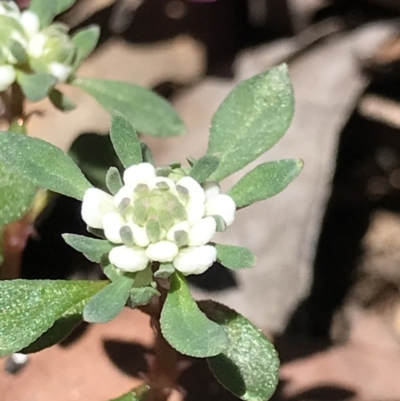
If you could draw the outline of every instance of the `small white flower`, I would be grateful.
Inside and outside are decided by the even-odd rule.
[[[48,68],[50,74],[57,78],[59,82],[65,82],[70,74],[72,70],[72,67],[62,63],[56,62],[51,62],[53,63],[49,63]]]
[[[197,247],[190,247],[182,249],[174,260],[173,264],[175,268],[185,275],[196,274],[201,274],[205,272],[216,261],[217,253],[215,247],[208,245]]]
[[[28,45],[28,53],[34,58],[40,58],[43,56],[45,47],[46,44],[48,39],[47,36],[41,33],[39,33],[33,37],[30,41]]]
[[[149,245],[146,250],[146,256],[151,260],[163,263],[166,262],[171,262],[175,257],[178,254],[179,250],[178,246],[173,242],[168,241],[160,241],[156,243]]]
[[[146,230],[145,228],[133,223],[129,223],[128,226],[129,226],[131,230],[133,235],[133,239],[136,245],[142,247],[147,247],[150,243],[149,239],[147,235]]]
[[[126,223],[125,219],[121,215],[120,213],[116,212],[109,212],[104,215],[102,222],[103,227],[104,231],[104,234],[109,241],[118,244],[123,243],[120,235],[120,230]]]
[[[206,244],[211,241],[211,240],[215,234],[216,230],[216,220],[212,217],[206,217],[197,223],[190,229],[188,237],[188,246],[201,246]]]
[[[0,15],[5,15],[9,17],[13,18],[19,21],[20,17],[20,11],[18,6],[14,1],[10,1],[4,2],[5,1],[0,1]]]
[[[123,271],[132,272],[142,271],[148,266],[149,260],[145,253],[144,248],[136,247],[119,246],[112,249],[109,254],[109,259],[112,264]]]
[[[133,186],[142,183],[146,183],[150,179],[156,177],[156,173],[155,168],[152,164],[148,163],[141,163],[137,165],[134,165],[126,169],[123,175],[123,179],[125,184]]]
[[[188,222],[187,221],[183,221],[174,225],[167,233],[166,238],[170,241],[175,241],[175,233],[178,231],[183,231],[187,233],[189,232],[190,228],[190,226]]]
[[[208,199],[214,196],[219,195],[221,191],[220,187],[218,183],[213,181],[210,181],[206,182],[202,185],[206,196],[206,199]]]
[[[1,65],[0,68],[0,92],[5,90],[15,81],[16,77],[15,68],[9,65]]]
[[[36,13],[33,12],[29,10],[28,10],[21,12],[20,23],[29,37],[32,37],[38,33],[40,28],[40,21]]]
[[[84,222],[90,227],[99,229],[103,229],[103,218],[105,214],[111,212],[116,211],[113,202],[113,197],[105,192],[99,189],[95,188],[89,188],[84,195],[81,212]]]
[[[233,223],[236,207],[234,201],[228,195],[220,194],[220,186],[214,182],[200,184],[189,176],[182,177],[176,182],[170,177],[156,176],[156,169],[149,163],[141,163],[126,169],[123,178],[125,184],[114,197],[100,190],[92,188],[85,193],[82,208],[82,217],[90,227],[102,228],[107,239],[112,243],[125,245],[114,247],[109,256],[110,261],[115,267],[125,271],[135,272],[144,269],[149,262],[172,262],[175,268],[185,274],[200,274],[207,270],[216,260],[216,248],[209,244],[216,232],[216,222],[213,216],[218,215],[229,225]],[[128,235],[121,238],[121,229],[126,226],[130,229],[132,236]],[[161,191],[154,191],[157,187]]]
[[[186,176],[182,178],[175,184],[181,186],[187,189],[189,193],[189,197],[190,201],[195,201],[199,203],[204,203],[205,199],[205,194],[203,189],[199,183],[191,177],[187,176]]]
[[[235,216],[236,209],[236,205],[232,198],[225,194],[220,194],[207,199],[205,206],[205,212],[207,216],[219,215],[225,222],[228,227],[233,223]]]

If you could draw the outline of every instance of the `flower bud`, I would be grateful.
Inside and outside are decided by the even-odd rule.
[[[0,92],[4,91],[5,90],[14,82],[16,78],[16,74],[14,69],[15,68],[9,65],[0,65]]]
[[[64,25],[59,23],[55,23],[44,29],[31,38],[28,45],[28,52],[31,59],[31,63],[34,70],[40,72],[47,72],[55,76],[58,80],[62,82],[66,80],[71,72],[77,55],[77,49],[75,45],[68,34],[68,28]]]

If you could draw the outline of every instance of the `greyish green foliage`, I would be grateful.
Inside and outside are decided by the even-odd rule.
[[[219,158],[214,155],[205,155],[195,162],[191,170],[189,175],[193,178],[200,183],[202,183],[208,179],[211,175],[218,168],[219,162]]]
[[[76,107],[75,103],[64,94],[56,88],[52,88],[49,93],[48,95],[49,99],[53,105],[54,107],[63,112],[73,111]],[[12,130],[10,129],[10,131],[14,131]]]
[[[92,53],[96,46],[98,42],[100,35],[100,27],[96,25],[92,25],[79,30],[72,36],[72,41],[76,45],[78,51],[77,60],[75,61],[75,65],[79,65],[84,58],[88,57]]]
[[[14,280],[0,281],[0,357],[23,349],[31,344],[52,327],[59,319],[73,319],[81,314],[84,306],[91,297],[104,287],[107,282],[101,281],[92,282],[86,281]]]
[[[294,103],[292,89],[286,65],[282,65],[239,83],[222,103],[214,115],[212,119],[208,149],[207,154],[215,154],[220,157],[220,163],[217,170],[211,177],[218,181],[241,169],[273,146],[285,133],[291,122],[294,109]]]
[[[285,160],[275,161],[260,164],[248,173],[241,179],[228,191],[228,195],[232,197],[238,207],[245,207],[259,201],[267,199],[277,194],[286,188],[299,174],[303,166],[303,162],[298,159],[289,159]]]
[[[18,70],[17,73],[17,80],[21,87],[22,91],[28,100],[35,102],[47,97],[50,90],[57,82],[57,78],[50,74],[41,72],[28,74]]]
[[[187,355],[200,358],[217,355],[226,348],[228,339],[223,329],[217,324],[209,320],[199,309],[191,295],[185,279],[180,273],[176,272],[171,277],[170,289],[167,298],[163,307],[160,320],[162,333],[166,340],[177,350],[181,353]]]
[[[185,133],[185,128],[183,123],[177,113],[167,101],[149,90],[131,83],[117,81],[87,78],[77,78],[72,81],[72,84],[85,91],[95,98],[111,115],[117,112],[125,116],[136,130],[142,133],[162,137],[181,135]]]
[[[228,307],[212,301],[202,301],[198,304],[208,317],[223,327],[229,339],[229,346],[220,354],[208,359],[209,366],[215,377],[224,387],[243,400],[248,401],[265,401],[272,397],[278,383],[279,358],[275,348],[262,332],[247,319]]]
[[[63,234],[62,236],[66,243],[79,252],[80,252],[89,260],[96,263],[100,263],[101,259],[104,254],[108,254],[115,245],[106,240],[97,239],[75,234]]]
[[[121,312],[127,301],[133,284],[134,278],[120,275],[117,279],[94,295],[86,305],[83,312],[83,317],[86,322],[95,323],[104,323],[112,320]]]
[[[53,21],[54,17],[69,9],[77,0],[32,0],[29,9],[35,12],[38,16],[41,24],[41,29],[47,26]]]
[[[117,114],[112,117],[111,122],[110,137],[115,151],[125,168],[141,163],[143,161],[141,145],[138,136],[131,123],[123,116]]]
[[[6,168],[0,163],[0,227],[16,220],[23,216],[29,209],[36,192],[36,188],[30,181],[25,179]]]
[[[86,179],[70,157],[58,148],[43,140],[9,132],[0,132],[0,161],[8,169],[30,180],[33,184],[67,196],[81,200],[86,190],[92,186]]]
[[[217,259],[221,264],[227,268],[235,270],[240,269],[251,268],[257,263],[257,259],[255,255],[251,253],[251,251],[246,248],[237,246],[225,245],[220,244],[216,244],[215,246],[217,250]]]

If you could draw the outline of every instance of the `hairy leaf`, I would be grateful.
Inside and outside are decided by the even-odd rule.
[[[207,154],[215,154],[220,157],[220,163],[218,168],[212,176],[214,180],[218,181],[241,169],[273,146],[285,133],[291,122],[294,109],[293,93],[286,65],[281,65],[240,83],[226,98],[213,116]]]
[[[184,277],[176,271],[171,277],[170,289],[163,307],[160,320],[162,333],[166,340],[177,350],[181,353],[187,355],[200,358],[217,355],[227,347],[227,338],[223,329],[217,324],[209,320],[199,309],[191,295]]]
[[[203,183],[206,179],[210,177],[213,172],[217,169],[219,164],[219,158],[213,155],[205,155],[197,161],[195,163],[189,174],[193,178],[200,183]]]
[[[17,75],[17,80],[21,87],[22,91],[28,100],[35,102],[45,98],[48,94],[51,88],[57,83],[57,79],[53,75],[41,72],[36,73],[32,74],[28,74],[18,70]]]
[[[253,253],[249,250],[247,248],[236,246],[217,244],[215,246],[217,250],[217,259],[221,264],[227,268],[235,270],[240,269],[251,268],[257,263],[257,259]]]
[[[87,78],[77,78],[71,83],[93,96],[111,115],[118,112],[126,117],[132,125],[134,129],[142,133],[162,137],[181,135],[185,133],[185,128],[182,121],[176,112],[168,102],[156,94],[147,89],[131,83],[99,79]]]

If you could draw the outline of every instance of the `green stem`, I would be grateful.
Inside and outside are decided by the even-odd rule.
[[[154,348],[154,358],[152,362],[148,376],[148,384],[150,389],[146,397],[146,401],[166,401],[170,395],[176,383],[179,373],[178,367],[179,353],[174,349],[170,345],[165,339],[162,334],[160,324],[160,319],[161,311],[167,295],[167,290],[158,284],[158,289],[161,294],[152,304],[141,309],[151,316],[151,324],[155,333]]]

